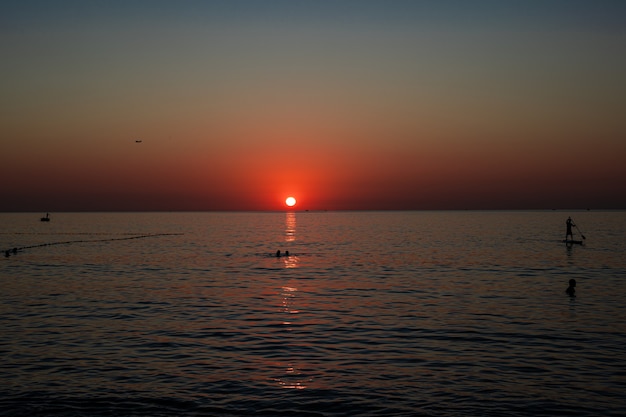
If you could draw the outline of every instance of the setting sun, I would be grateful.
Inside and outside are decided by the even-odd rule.
[[[285,200],[285,204],[289,207],[291,207],[295,206],[296,202],[296,200],[295,198],[290,196]]]

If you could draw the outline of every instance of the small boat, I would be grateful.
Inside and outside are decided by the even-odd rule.
[[[50,221],[49,214],[50,213],[46,213],[46,216],[45,217],[41,217],[39,221],[46,222]]]

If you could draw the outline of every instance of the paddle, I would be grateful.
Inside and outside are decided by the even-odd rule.
[[[574,223],[574,228],[575,226],[577,230],[583,239],[587,239],[586,238],[584,235],[576,225]]]

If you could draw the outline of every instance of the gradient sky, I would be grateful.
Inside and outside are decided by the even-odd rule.
[[[299,209],[479,209],[626,208],[626,2],[618,1],[190,1],[32,1],[0,2],[0,211],[165,210],[283,210],[286,196],[295,195]]]

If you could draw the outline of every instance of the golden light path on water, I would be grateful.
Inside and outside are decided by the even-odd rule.
[[[279,314],[282,316],[280,321],[287,335],[292,334],[294,321],[297,321],[300,311],[297,306],[301,300],[298,299],[299,293],[295,279],[291,279],[289,283],[282,286],[279,293],[280,299],[280,303]],[[283,375],[272,378],[280,387],[287,389],[305,389],[311,381],[311,377],[306,375],[301,366],[297,362],[296,357],[276,364],[284,370]],[[296,239],[296,213],[291,211],[286,213],[285,222],[285,243],[295,243]],[[292,253],[287,256],[283,256],[282,260],[286,269],[298,268],[298,254]],[[289,205],[289,199],[285,202]],[[286,344],[293,343],[285,341]],[[293,204],[295,204],[295,198]]]

